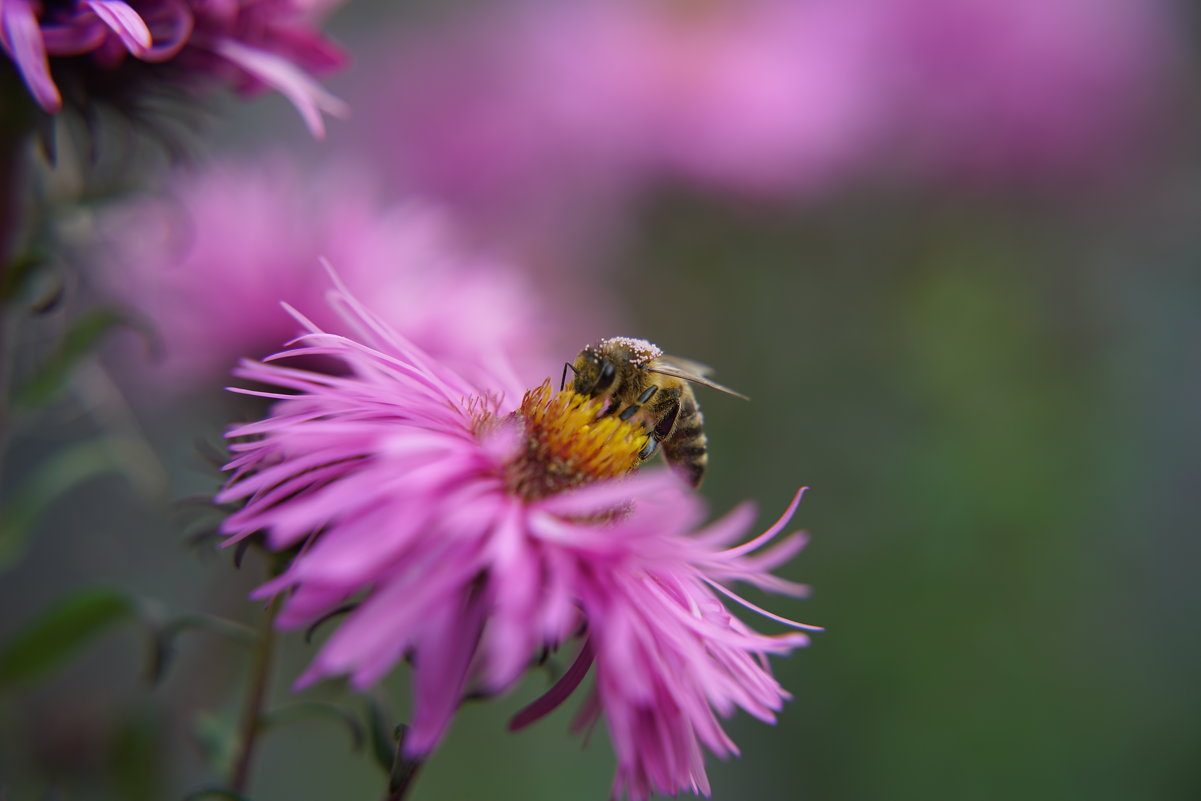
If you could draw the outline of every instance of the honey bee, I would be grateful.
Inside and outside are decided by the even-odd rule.
[[[584,348],[573,361],[565,364],[562,383],[565,387],[568,368],[574,373],[573,390],[578,394],[608,400],[600,416],[615,414],[623,421],[634,419],[649,431],[650,437],[639,457],[644,461],[652,457],[661,445],[666,460],[680,471],[693,487],[700,487],[707,465],[707,440],[703,428],[703,419],[691,385],[700,384],[746,400],[746,396],[714,382],[707,377],[711,369],[694,361],[666,355],[656,346],[645,340],[625,337],[612,337]]]

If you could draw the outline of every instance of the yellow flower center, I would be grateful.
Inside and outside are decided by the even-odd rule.
[[[540,386],[525,393],[520,407],[514,414],[523,424],[525,440],[517,455],[505,467],[506,486],[513,492],[531,500],[541,498],[576,487],[626,474],[640,463],[639,454],[648,442],[648,434],[641,426],[620,420],[615,416],[598,417],[604,405],[604,400],[587,397],[568,390],[553,394],[549,379]]]

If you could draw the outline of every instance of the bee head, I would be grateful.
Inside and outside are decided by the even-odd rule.
[[[581,352],[570,366],[574,374],[573,389],[578,394],[594,397],[606,394],[613,389],[617,376],[617,368],[614,362],[603,354],[589,348]]]

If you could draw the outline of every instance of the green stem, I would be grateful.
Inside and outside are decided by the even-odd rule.
[[[402,756],[403,744],[403,738],[397,746],[396,760],[393,768],[387,793],[383,801],[402,801],[406,798],[414,783],[420,769],[424,763],[420,761],[407,760]]]
[[[9,271],[21,243],[25,218],[25,168],[24,159],[26,134],[7,121],[0,121],[0,469],[2,471],[10,427],[9,400],[13,344],[13,324],[9,314]]]
[[[4,279],[20,239],[26,211],[23,206],[25,164],[24,156],[27,137],[24,131],[18,130],[4,121],[0,126],[0,272],[0,280]]]
[[[261,634],[251,670],[251,682],[243,706],[239,731],[238,750],[228,784],[230,789],[239,794],[245,792],[249,780],[258,737],[262,730],[263,713],[267,700],[275,640],[274,624],[280,604],[274,598],[270,603],[262,625]]]

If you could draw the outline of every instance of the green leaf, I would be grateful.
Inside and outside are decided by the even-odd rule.
[[[11,494],[11,502],[0,511],[0,573],[16,564],[26,551],[36,523],[50,506],[69,490],[95,477],[110,472],[119,472],[119,467],[113,459],[106,439],[97,439],[81,443],[57,453],[35,468]]]
[[[20,256],[9,263],[8,267],[0,278],[0,303],[6,304],[24,293],[36,275],[39,268],[46,263],[46,254],[42,252],[31,251]]]
[[[207,766],[217,775],[227,775],[234,762],[239,745],[239,734],[233,723],[210,712],[200,711],[193,720],[192,730]],[[197,792],[210,794],[224,792],[217,787]]]
[[[115,734],[108,762],[113,786],[122,801],[157,801],[164,797],[163,789],[166,785],[167,761],[165,754],[166,742],[163,736],[161,722],[153,715],[133,710]]]
[[[397,729],[397,744],[394,761],[390,771],[389,790],[391,797],[402,798],[406,795],[407,791],[423,764],[422,760],[412,760],[404,757],[404,742],[410,730],[408,726],[401,724]]]
[[[327,622],[335,618],[346,614],[354,610],[359,606],[358,602],[343,605],[327,613],[320,618],[306,629],[304,637],[305,644],[310,644],[317,629]]]
[[[384,711],[378,701],[369,697],[366,700],[366,713],[368,728],[371,737],[372,753],[377,764],[387,774],[391,774],[397,751],[397,744],[395,735],[395,727],[385,721]]]
[[[164,677],[176,650],[176,642],[180,634],[186,631],[201,630],[211,632],[243,645],[252,646],[259,642],[261,635],[254,629],[236,621],[205,614],[192,614],[180,616],[156,627],[151,650],[151,660],[147,673],[152,684],[159,684]]]
[[[363,726],[351,712],[335,704],[317,701],[291,703],[274,709],[264,716],[261,722],[266,729],[284,724],[290,718],[323,717],[330,718],[342,723],[346,728],[351,739],[352,750],[357,751],[362,749],[365,737]]]
[[[183,801],[199,801],[203,799],[215,798],[224,799],[228,801],[251,801],[248,797],[229,789],[221,787],[208,787],[190,793],[184,797]]]
[[[117,327],[128,323],[127,319],[113,309],[101,308],[86,313],[77,319],[60,342],[57,350],[37,372],[14,389],[12,399],[13,405],[27,409],[42,406],[54,398],[66,385],[76,365],[95,350],[105,335]]]
[[[184,631],[195,630],[207,631],[244,645],[256,645],[261,638],[261,634],[255,629],[240,622],[204,613],[194,613],[180,616],[169,621],[164,625],[163,630],[172,636]]]
[[[106,629],[137,615],[137,604],[128,597],[112,589],[98,587],[81,590],[61,600],[15,635],[0,651],[0,688],[5,688],[43,676],[61,664]]]

